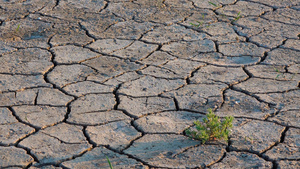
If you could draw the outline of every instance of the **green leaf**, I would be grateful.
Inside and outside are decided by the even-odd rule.
[[[18,32],[20,27],[20,25],[19,23],[16,29],[16,32]]]
[[[110,169],[113,169],[113,167],[108,157],[106,156],[107,161],[110,167]]]
[[[218,7],[215,3],[209,2],[208,3],[216,7]]]

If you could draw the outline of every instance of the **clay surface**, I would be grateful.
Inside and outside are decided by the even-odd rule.
[[[0,0],[0,168],[47,169],[85,168],[90,169],[109,168],[107,157],[114,168],[150,169],[155,168],[237,168],[262,168],[266,169],[283,168],[299,168],[300,154],[299,138],[300,130],[300,4],[299,0],[51,0]],[[227,116],[235,117],[228,142],[224,140],[211,140],[203,144],[198,140],[191,139],[185,131],[190,128],[195,129],[194,121],[198,120],[202,121],[210,108],[223,120]]]

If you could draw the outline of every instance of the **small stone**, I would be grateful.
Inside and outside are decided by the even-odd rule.
[[[121,155],[105,148],[103,147],[96,147],[90,151],[86,152],[84,155],[68,161],[62,162],[62,166],[69,168],[98,168],[108,168],[110,167],[108,162],[107,159],[108,158],[114,168],[129,168],[144,169],[148,169],[148,167],[144,166],[143,165],[143,164],[133,159],[128,157],[125,155]]]
[[[171,54],[183,59],[187,59],[192,57],[200,53],[208,52],[212,52],[216,51],[216,48],[214,42],[210,40],[206,39],[205,40],[188,42],[183,41],[170,43],[171,44],[163,45],[161,49],[162,50],[171,53]]]
[[[164,92],[172,90],[178,88],[185,84],[184,80],[177,79],[179,80],[170,80],[155,78],[150,76],[146,76],[139,79],[135,80],[131,82],[128,82],[121,86],[121,87],[118,91],[118,93],[133,96],[155,96]]]
[[[123,121],[113,122],[105,125],[97,126],[88,126],[86,130],[88,135],[92,141],[96,143],[98,145],[109,145],[109,147],[118,151],[121,151],[128,146],[131,142],[132,141],[141,136],[142,134],[136,130],[132,125],[131,127],[130,121],[125,120],[127,121]]]
[[[261,153],[268,149],[272,146],[280,141],[280,139],[281,135],[285,128],[276,124],[268,122],[253,120],[245,120],[241,119],[239,122],[239,120],[235,120],[234,125],[232,129],[232,134],[230,135],[230,139],[232,143],[229,148],[233,150],[247,151],[255,153]]]
[[[146,133],[175,133],[179,134],[181,133],[197,120],[204,117],[202,114],[192,113],[185,111],[166,111],[168,112],[164,112],[147,116],[145,116],[134,121],[135,126],[140,130]]]
[[[63,88],[63,90],[72,95],[78,96],[79,97],[83,95],[95,93],[112,93],[114,89],[112,86],[105,85],[89,81],[83,81],[85,82],[80,82],[68,85]]]
[[[188,138],[180,135],[162,134],[148,134],[137,140],[127,149],[124,152],[144,161],[153,166],[159,167],[174,168],[203,168],[221,159],[225,151],[225,147],[220,145],[205,145],[195,146],[201,144],[199,141],[195,141]]]
[[[190,79],[190,82],[193,83],[206,83],[223,82],[229,84],[234,84],[246,79],[247,78],[248,78],[247,74],[244,72],[242,68],[219,67],[209,65],[204,67],[203,67],[196,71]]]
[[[95,72],[93,69],[87,66],[83,65],[59,65],[55,67],[47,76],[50,82],[62,87],[68,84],[80,81],[84,81],[87,77]]]
[[[100,56],[100,54],[93,52],[88,49],[71,45],[67,45],[65,46],[60,46],[52,48],[52,50],[55,54],[55,56],[54,61],[58,63],[79,63],[86,60]]]
[[[13,109],[18,117],[19,118],[23,121],[37,127],[42,128],[43,128],[54,125],[64,120],[67,109],[66,107],[60,107],[40,106],[34,106],[25,105],[21,106],[14,106]]]
[[[12,147],[0,147],[0,166],[1,168],[5,168],[13,166],[16,166],[24,168],[25,167],[34,161],[34,159],[26,153],[26,151],[20,148]]]
[[[268,161],[266,161],[258,156],[254,154],[252,154],[245,152],[228,152],[230,153],[226,153],[226,155],[224,159],[220,162],[211,166],[212,169],[229,169],[227,168],[236,169],[257,168],[266,169],[272,169],[272,163]]]
[[[124,110],[131,115],[135,117],[140,117],[147,114],[158,112],[166,110],[174,110],[176,109],[175,104],[173,100],[169,98],[157,97],[149,97],[137,98],[119,95],[120,100],[120,104],[118,105],[118,109]]]
[[[286,133],[285,135],[284,142],[279,144],[266,152],[264,155],[270,159],[273,160],[295,160],[299,159],[300,155],[300,144],[299,146],[300,140],[300,130],[295,128],[290,128]]]

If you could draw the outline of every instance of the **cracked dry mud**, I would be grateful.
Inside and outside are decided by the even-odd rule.
[[[83,168],[109,168],[107,156],[115,168],[139,168],[143,169],[158,168],[269,168],[300,168],[300,19],[300,0],[124,0],[0,0],[0,168],[52,169]],[[235,117],[229,141],[209,141],[203,146],[199,140],[193,140],[186,136],[184,131],[193,126],[193,121],[204,118],[208,108],[212,108],[220,118],[230,115]]]

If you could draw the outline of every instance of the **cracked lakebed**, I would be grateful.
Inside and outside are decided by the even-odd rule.
[[[300,168],[300,161],[300,49],[299,0],[253,0],[249,1],[233,0],[213,0],[209,1],[187,0],[100,0],[96,1],[70,0],[53,0],[47,1],[37,0],[15,1],[0,0],[0,168],[50,169],[85,168],[109,168],[107,156],[115,168],[270,168]],[[193,140],[186,136],[184,131],[193,126],[193,121],[203,118],[210,107],[222,118],[229,115],[234,116],[232,132],[228,141],[210,141],[203,145],[197,140]]]

